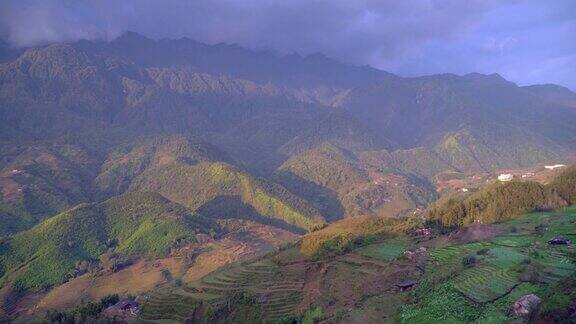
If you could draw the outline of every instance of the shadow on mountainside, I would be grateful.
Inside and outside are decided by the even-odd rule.
[[[262,224],[276,227],[298,234],[305,234],[306,230],[293,224],[289,224],[281,220],[272,218],[272,217],[261,214],[251,206],[243,202],[239,196],[219,196],[206,203],[196,210],[200,214],[207,217],[225,219],[223,218],[245,219],[254,221]]]
[[[323,217],[330,223],[343,218],[345,213],[345,210],[339,198],[337,193],[333,190],[323,187],[315,183],[302,178],[299,176],[289,171],[280,171],[275,174],[274,180],[281,184],[291,192],[309,201],[321,212]]]

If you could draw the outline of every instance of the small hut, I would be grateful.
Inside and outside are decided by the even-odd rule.
[[[537,313],[540,306],[543,300],[537,296],[533,294],[529,294],[522,297],[517,301],[513,304],[512,309],[515,315],[519,317],[526,318],[533,318],[536,313]]]
[[[408,279],[397,284],[396,286],[402,291],[404,291],[410,289],[416,285],[417,283],[417,281],[412,279]]]
[[[498,176],[498,180],[502,182],[507,182],[513,180],[514,176],[511,174],[501,174]]]
[[[570,245],[571,243],[572,242],[568,239],[561,236],[558,236],[548,241],[549,244],[554,245]]]
[[[423,236],[427,237],[431,235],[431,231],[430,228],[418,228],[414,230],[414,236]]]
[[[128,299],[124,299],[109,307],[104,310],[104,314],[108,317],[117,317],[126,318],[135,317],[139,315],[140,309],[138,302]]]

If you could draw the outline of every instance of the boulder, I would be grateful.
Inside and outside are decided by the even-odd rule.
[[[513,312],[516,316],[524,319],[528,319],[533,318],[539,309],[542,302],[542,299],[537,296],[533,294],[529,294],[522,297],[514,303],[513,308]]]

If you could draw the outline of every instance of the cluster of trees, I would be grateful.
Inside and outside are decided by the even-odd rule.
[[[99,322],[96,320],[104,309],[115,304],[119,301],[119,297],[116,293],[112,295],[109,295],[102,298],[98,301],[84,303],[71,310],[65,311],[50,310],[46,313],[45,322],[50,323],[54,323],[71,324],[81,322],[81,323],[92,322]]]
[[[576,166],[567,169],[559,175],[550,184],[546,185],[528,181],[514,181],[506,183],[496,183],[484,189],[469,196],[453,196],[442,199],[430,207],[427,212],[429,221],[445,228],[453,228],[474,223],[490,223],[504,221],[528,212],[557,209],[576,202]]]
[[[395,235],[402,232],[406,232],[408,228],[412,226],[409,221],[401,220],[390,218],[379,218],[368,216],[358,216],[344,219],[330,225],[325,228],[309,234],[303,237],[299,244],[300,252],[305,255],[314,258],[323,258],[335,254],[339,254],[350,250],[356,247],[372,243],[381,238]]]
[[[576,164],[566,169],[560,176],[556,177],[550,185],[560,196],[570,204],[576,204]]]

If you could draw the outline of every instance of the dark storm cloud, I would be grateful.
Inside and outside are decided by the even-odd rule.
[[[175,0],[109,0],[95,1],[13,0],[0,3],[0,33],[15,46],[27,46],[53,41],[74,40],[80,38],[114,38],[124,31],[132,30],[154,38],[174,38],[185,36],[209,43],[236,43],[252,48],[273,49],[283,53],[298,52],[304,54],[320,52],[342,60],[359,64],[368,64],[405,75],[446,72],[464,73],[477,70],[481,72],[499,72],[521,83],[536,82],[558,82],[575,86],[574,74],[575,59],[574,30],[576,9],[573,0],[538,1],[470,0],[247,0],[199,0],[195,1]]]
[[[113,37],[126,30],[134,30],[156,38],[187,36],[211,43],[221,42],[238,43],[251,47],[270,48],[285,52],[295,51],[307,53],[317,51],[355,61],[381,57],[393,57],[402,53],[405,48],[426,39],[451,37],[472,22],[491,3],[484,0],[453,0],[433,1],[429,0],[375,1],[326,0],[322,1],[300,0],[271,1],[267,0],[250,0],[246,1],[230,0],[188,1],[183,0],[67,1],[40,0],[36,1],[15,1],[6,3],[3,11],[2,24],[12,42],[19,45],[29,45],[44,41],[54,41],[84,38]]]

